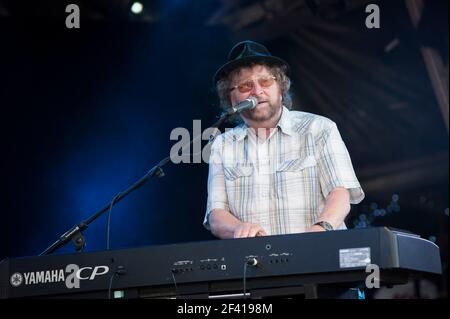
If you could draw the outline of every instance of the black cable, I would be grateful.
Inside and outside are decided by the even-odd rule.
[[[111,293],[113,281],[116,275],[124,275],[126,272],[124,267],[122,266],[118,266],[116,270],[111,276],[110,279],[108,291],[108,299],[111,299]]]
[[[248,261],[246,261],[244,262],[244,266],[243,283],[243,298],[246,299],[246,274],[248,265]]]
[[[111,275],[110,280],[108,291],[108,299],[111,299],[111,293],[113,280],[116,275],[116,272],[115,272]]]
[[[175,291],[176,297],[179,296],[178,288],[177,285],[176,280],[174,274],[174,270],[172,270],[171,273],[175,288]]]
[[[254,257],[247,259],[244,264],[243,284],[243,298],[246,299],[246,284],[247,268],[248,266],[255,267],[257,266],[258,262],[258,260]]]

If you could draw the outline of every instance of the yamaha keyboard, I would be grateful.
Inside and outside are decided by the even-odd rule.
[[[164,298],[217,298],[229,296],[245,296],[253,298],[269,296],[281,296],[298,293],[313,296],[314,288],[323,285],[333,285],[349,287],[363,286],[370,272],[368,266],[375,265],[379,270],[379,282],[382,286],[404,284],[414,275],[437,275],[442,273],[439,248],[433,243],[414,234],[399,232],[380,227],[374,228],[269,236],[250,238],[205,241],[114,250],[4,259],[0,264],[0,298]]]

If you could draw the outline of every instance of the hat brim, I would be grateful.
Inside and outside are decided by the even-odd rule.
[[[265,64],[271,66],[282,66],[286,67],[286,70],[289,71],[289,65],[283,60],[279,58],[272,56],[247,56],[249,57],[244,57],[237,60],[228,62],[218,69],[213,78],[214,86],[222,78],[229,74],[230,72],[239,67],[243,67],[252,63],[260,63]]]

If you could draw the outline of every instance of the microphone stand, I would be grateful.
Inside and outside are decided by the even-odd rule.
[[[151,169],[139,180],[129,187],[129,188],[115,196],[111,202],[106,205],[87,219],[82,221],[71,228],[59,237],[60,238],[38,255],[40,256],[49,255],[59,248],[63,246],[70,241],[75,245],[76,251],[80,252],[86,245],[86,241],[82,233],[89,225],[92,222],[118,202],[120,201],[133,191],[142,186],[147,182],[149,178],[154,176],[158,177],[162,177],[165,175],[162,167],[170,161],[170,156],[163,159]],[[225,122],[232,115],[240,111],[234,108],[233,108],[226,112],[222,113],[219,118],[210,128],[217,128]],[[202,134],[200,134],[190,141],[189,146],[198,140]],[[182,149],[187,145],[183,145]]]

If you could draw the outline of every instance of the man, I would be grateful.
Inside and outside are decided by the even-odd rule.
[[[215,74],[214,79],[222,107],[226,109],[250,97],[255,97],[259,104],[253,109],[243,111],[240,116],[243,123],[215,138],[211,148],[209,163],[208,198],[204,226],[219,238],[235,238],[342,229],[346,228],[344,220],[350,210],[350,203],[357,204],[365,197],[354,172],[350,158],[335,123],[324,117],[308,113],[289,110],[292,104],[289,93],[290,81],[287,76],[288,66],[282,59],[272,56],[264,46],[252,41],[243,41],[234,46],[230,52],[228,60]]]

